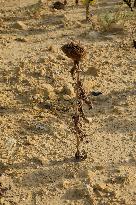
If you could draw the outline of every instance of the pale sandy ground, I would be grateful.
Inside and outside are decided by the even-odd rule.
[[[58,11],[52,12],[47,7],[36,9],[32,5],[37,2],[33,0],[0,0],[0,77],[0,123],[1,127],[0,132],[0,155],[1,159],[0,166],[0,183],[1,205],[113,205],[136,205],[136,103],[136,51],[132,46],[132,39],[130,35],[132,30],[136,25],[134,20],[135,16],[125,7],[124,13],[132,16],[125,20],[124,25],[124,31],[119,33],[99,33],[99,25],[94,16],[95,33],[92,29],[91,23],[85,23],[85,8],[80,4],[79,8],[74,7],[74,2],[70,1],[69,5],[65,11]],[[87,58],[82,64],[84,80],[84,86],[89,96],[91,91],[100,91],[104,94],[98,97],[93,97],[94,110],[88,111],[85,106],[86,115],[91,118],[90,124],[84,124],[84,130],[88,135],[82,144],[88,154],[88,158],[80,163],[76,163],[73,157],[75,153],[75,138],[70,128],[70,117],[72,113],[72,106],[74,94],[72,88],[72,80],[69,71],[72,65],[71,60],[66,57],[59,48],[70,39],[75,39],[83,44],[86,48],[88,52]],[[27,26],[27,30],[18,30],[13,24],[18,20],[23,21]],[[72,92],[59,93],[64,85],[69,86]],[[105,12],[97,6],[93,8],[95,14],[96,11]],[[18,41],[23,39],[25,42]]]

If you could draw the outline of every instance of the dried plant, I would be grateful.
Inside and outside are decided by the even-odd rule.
[[[75,3],[78,7],[79,1],[79,0],[75,0]]]
[[[86,21],[90,20],[89,19],[89,10],[90,4],[90,0],[87,0],[86,3]]]
[[[86,6],[86,21],[89,21],[90,20],[89,15],[90,11],[89,13],[90,5],[91,5],[96,1],[94,0],[84,0],[84,2]]]
[[[133,7],[136,7],[136,0],[134,0],[134,3]]]
[[[59,1],[57,1],[53,3],[52,8],[58,10],[64,10],[65,8],[66,3],[67,5],[67,1],[63,1],[65,2],[63,3]]]
[[[64,0],[64,5],[68,4],[67,3],[67,0]]]
[[[80,70],[81,72],[80,65],[79,65],[81,60],[85,57],[86,53],[85,49],[81,46],[80,45],[73,42],[69,42],[71,43],[66,44],[61,48],[64,53],[65,53],[67,57],[72,59],[74,64],[73,67],[70,72],[72,76],[74,83],[74,87],[76,95],[76,103],[74,107],[74,114],[72,117],[72,121],[74,125],[74,134],[75,132],[77,142],[76,147],[76,153],[75,155],[76,159],[80,160],[82,159],[86,159],[87,155],[85,151],[80,152],[79,150],[80,142],[84,140],[83,139],[85,136],[84,132],[82,130],[82,124],[81,122],[82,118],[85,122],[89,122],[84,113],[83,108],[83,103],[86,103],[91,110],[92,106],[92,103],[88,98],[86,93],[83,87],[83,85],[80,78]]]
[[[133,11],[132,2],[132,0],[123,0],[123,2],[127,4],[127,5],[131,10],[132,11]],[[134,5],[135,6],[136,2],[135,4],[136,1],[136,0],[135,0]]]
[[[136,40],[133,40],[133,46],[136,50]]]

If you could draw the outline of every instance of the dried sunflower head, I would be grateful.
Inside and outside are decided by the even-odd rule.
[[[79,61],[78,62],[82,60],[84,57],[86,53],[84,48],[78,44],[74,43],[75,42],[71,42],[67,44],[66,44],[61,47],[62,51],[65,53],[68,58],[70,58],[75,61]]]

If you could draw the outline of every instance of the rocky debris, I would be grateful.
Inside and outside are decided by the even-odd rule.
[[[109,32],[114,33],[123,33],[124,31],[124,26],[122,24],[112,23],[111,23],[109,28]]]
[[[93,122],[93,119],[91,117],[87,117],[88,122],[91,123]]]
[[[32,157],[34,158],[28,159],[28,160],[31,165],[36,168],[38,168],[42,166],[43,166],[43,161],[37,157]]]
[[[136,157],[131,153],[130,155],[123,160],[123,162],[130,163],[136,163]],[[136,137],[136,136],[135,135],[135,137]]]
[[[56,46],[54,45],[50,45],[47,47],[47,51],[55,53],[56,52],[57,54],[58,51]]]
[[[76,23],[77,28],[82,27],[82,25],[78,20]],[[73,22],[72,21],[72,23],[73,23]]]
[[[97,183],[99,184],[95,184],[93,187],[94,192],[99,196],[103,197],[105,195],[107,197],[111,196],[109,197],[115,197],[116,195],[115,191],[112,190],[107,184],[103,183]]]
[[[19,37],[15,39],[15,41],[22,42],[27,42],[27,39],[25,38]]]
[[[52,109],[52,105],[51,102],[47,101],[45,102],[44,103],[44,108],[47,109],[51,110]]]
[[[96,173],[92,171],[88,170],[87,175],[90,182],[92,183],[95,177],[96,177]]]
[[[58,90],[59,93],[65,96],[67,95],[71,97],[75,97],[75,93],[74,88],[70,83],[68,83],[66,84]]]
[[[118,176],[113,177],[108,180],[109,183],[114,184],[118,184],[123,185],[129,183],[129,176],[122,175],[118,175]]]
[[[100,165],[96,165],[94,168],[95,170],[99,170],[99,171],[104,169],[104,166]]]
[[[68,95],[63,95],[63,99],[66,101],[68,101],[72,98]]]
[[[67,189],[70,187],[71,183],[69,180],[64,180],[63,182],[63,186],[66,190]]]
[[[107,188],[106,184],[102,183],[96,183],[93,187],[94,190],[104,191],[105,190],[106,192]]]
[[[8,170],[8,166],[1,162],[0,163],[0,177],[6,170],[7,168]]]
[[[15,138],[9,136],[9,138],[8,136],[5,144],[5,150],[7,150],[8,155],[12,155],[16,149],[17,141]]]
[[[4,196],[4,193],[9,189],[6,187],[2,187],[0,183],[0,196],[1,198],[3,194]]]
[[[71,201],[80,200],[86,196],[86,190],[82,188],[78,187],[74,187],[70,189],[66,192],[65,197],[67,200]],[[71,203],[69,203],[73,205],[75,204]]]
[[[25,23],[21,21],[17,21],[14,25],[14,28],[21,30],[28,30],[28,28],[26,24]]]
[[[123,114],[125,110],[124,107],[118,106],[114,106],[113,111],[115,114]]]
[[[46,132],[50,129],[49,128],[46,124],[41,123],[37,123],[36,126],[37,131],[38,130],[42,130]]]

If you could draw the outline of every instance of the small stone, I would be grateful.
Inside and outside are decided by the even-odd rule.
[[[83,26],[82,25],[79,21],[78,21],[77,20],[76,25],[78,28]]]
[[[21,42],[27,42],[27,40],[28,39],[24,38],[18,37],[20,38],[16,38],[15,40]]]
[[[115,197],[116,196],[116,192],[110,188],[107,184],[101,183],[98,184],[95,184],[93,187],[94,192],[95,192],[101,196],[103,196],[103,194],[106,194],[107,197],[111,196],[109,197]]]
[[[4,164],[5,163],[0,162],[0,176],[5,172],[8,167]]]
[[[120,114],[124,113],[124,108],[119,106],[114,106],[113,111],[115,114]]]
[[[106,185],[107,184],[101,183],[97,184],[96,183],[93,187],[94,190],[98,190],[101,191],[106,189],[107,188]]]
[[[14,25],[14,28],[21,30],[27,30],[29,28],[24,24],[25,23],[21,21],[17,21]]]
[[[7,150],[9,155],[10,155],[15,151],[17,143],[16,139],[11,137],[8,137],[6,142],[5,145],[5,146]]]
[[[49,129],[50,128],[46,125],[41,123],[37,123],[36,125],[36,129],[41,130],[48,131]]]
[[[122,24],[112,23],[111,22],[109,29],[110,32],[114,33],[115,32],[116,33],[125,31],[124,30],[124,26]]]
[[[49,45],[47,49],[49,52],[53,52],[53,53],[57,52],[57,47],[52,45]]]
[[[88,122],[91,123],[93,122],[93,119],[91,117],[87,117]]]
[[[70,97],[75,97],[75,94],[73,86],[69,83],[70,84],[65,84],[62,89],[61,92],[62,94],[72,96]]]
[[[128,163],[132,162],[132,158],[133,157],[129,156],[123,160],[124,162]]]
[[[93,182],[96,176],[96,173],[92,171],[88,170],[87,175],[91,183],[92,182]]]
[[[31,160],[30,164],[38,166],[38,167],[43,166],[43,163],[41,159],[36,157],[33,157]]]
[[[97,165],[96,167],[95,165],[95,170],[99,170],[99,171],[104,169],[105,168],[101,165]]]
[[[129,177],[127,176],[117,176],[116,178],[115,176],[114,182],[117,184],[124,184],[129,183]]]
[[[63,95],[63,99],[67,101],[68,101],[72,98],[68,95]]]
[[[136,142],[136,135],[135,137],[132,133],[131,139],[130,137],[131,141]]]
[[[4,22],[3,19],[0,19],[0,27],[2,27]]]
[[[44,91],[44,95],[45,99],[49,99],[53,100],[56,99],[56,95],[54,91],[54,89],[51,85],[46,83],[46,85],[45,83],[43,88],[42,88]]]
[[[55,91],[56,94],[60,94],[62,92],[63,88],[64,87],[58,87],[60,88],[56,88]]]
[[[65,180],[64,182],[63,180],[63,186],[66,190],[67,189],[70,187],[70,181],[69,180]]]
[[[45,109],[50,109],[48,110],[52,109],[52,104],[49,102],[47,101],[43,103],[45,105],[43,105]]]

